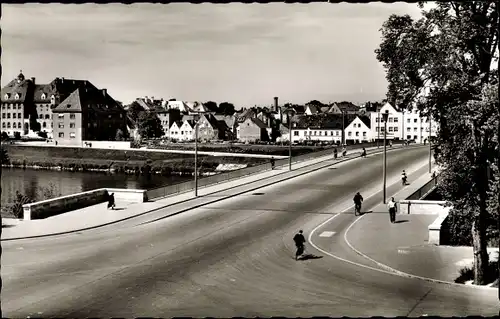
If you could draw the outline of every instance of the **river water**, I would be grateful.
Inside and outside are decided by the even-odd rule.
[[[150,177],[121,174],[112,174],[97,172],[75,172],[63,171],[14,168],[8,168],[2,167],[1,184],[2,189],[1,200],[1,206],[14,202],[16,190],[31,197],[41,196],[41,189],[52,188],[56,196],[63,195],[67,195],[99,188],[107,188],[149,189],[160,186],[172,184],[192,179],[188,176],[163,176],[153,175]]]

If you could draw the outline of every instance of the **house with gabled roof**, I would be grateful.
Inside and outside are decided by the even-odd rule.
[[[367,116],[362,115],[362,116],[358,115],[349,123],[345,129],[346,142],[360,143],[365,142],[372,141],[372,137],[371,124],[370,118]]]
[[[321,112],[319,107],[313,104],[308,104],[307,106],[306,104],[305,112],[303,112],[307,115],[313,115],[320,114]]]
[[[124,135],[128,134],[126,110],[108,94],[106,89],[99,90],[91,88],[78,88],[52,110],[53,114],[54,132],[53,130],[54,140],[61,145],[72,145],[83,146],[83,142],[100,141],[114,141],[119,130]]]
[[[341,143],[342,139],[342,116],[336,115],[337,114],[332,115],[318,114],[320,115],[302,116],[298,117],[292,125],[292,143],[329,143],[327,144]]]
[[[265,125],[262,121],[257,118],[250,117],[252,118],[248,118],[241,123],[238,128],[239,130],[239,135],[238,139],[243,142],[254,143],[260,141],[270,141],[269,127]]]
[[[382,106],[378,112],[370,112],[370,118],[372,135],[375,139],[379,139],[379,140],[384,138],[384,128],[383,115],[387,110],[389,114],[387,124],[387,131],[386,138],[393,140],[398,140],[402,139],[402,131],[403,115],[398,109],[387,102]]]
[[[182,113],[187,113],[191,110],[189,106],[183,101],[180,101],[175,100],[171,101],[168,101],[167,104],[167,108],[170,109],[177,109]]]
[[[168,132],[169,133],[168,137],[170,140],[174,140],[176,141],[181,139],[181,128],[183,124],[183,121],[177,120],[172,122]]]
[[[220,124],[213,114],[209,113],[201,113],[198,122],[198,135],[200,140],[205,141],[224,140],[226,132],[224,128],[220,126]]]

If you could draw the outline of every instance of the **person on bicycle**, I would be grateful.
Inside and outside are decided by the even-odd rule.
[[[295,243],[297,250],[295,255],[295,259],[298,260],[299,256],[303,255],[304,251],[304,245],[306,241],[304,235],[303,237],[303,232],[302,230],[298,230],[300,231],[295,235],[293,239]]]
[[[402,184],[403,186],[407,184],[407,176],[405,170],[403,170],[402,173],[401,177],[402,179]]]
[[[361,213],[361,205],[363,201],[363,198],[359,192],[357,192],[353,199],[355,206],[355,215],[358,215],[356,214]]]

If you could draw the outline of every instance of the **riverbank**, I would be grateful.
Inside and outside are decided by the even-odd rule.
[[[1,163],[5,167],[43,169],[78,172],[106,172],[118,174],[154,174],[166,176],[171,175],[192,175],[194,171],[194,159],[193,154],[157,152],[152,151],[146,152],[138,150],[100,149],[71,147],[47,147],[16,144],[3,144],[2,148],[6,150],[9,158],[9,163]],[[219,164],[237,164],[241,166],[256,166],[270,161],[265,158],[230,156],[209,156],[205,154],[198,154],[198,171],[204,175],[214,174]],[[288,148],[279,146],[243,145],[239,146],[231,146],[223,151],[237,154],[246,153],[269,155],[288,155]],[[292,155],[296,156],[316,151],[324,148],[298,146],[292,150]],[[221,146],[201,145],[198,150],[209,152],[221,152]]]

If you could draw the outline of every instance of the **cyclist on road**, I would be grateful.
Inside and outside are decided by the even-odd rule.
[[[403,186],[407,185],[407,176],[405,170],[403,170],[402,173],[401,177],[402,179],[402,184]]]
[[[363,200],[363,198],[359,192],[357,192],[353,199],[355,206],[355,216],[356,216],[361,213],[361,207]]]
[[[300,231],[295,235],[293,239],[297,248],[296,254],[295,256],[295,260],[298,260],[299,256],[303,255],[304,251],[304,244],[306,241],[304,235],[303,237],[303,232],[302,230],[298,230]]]

